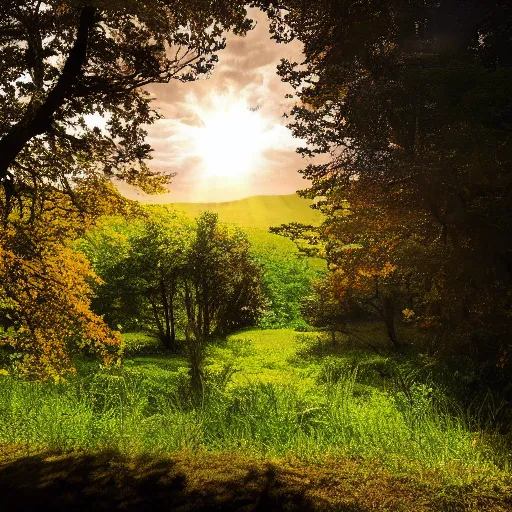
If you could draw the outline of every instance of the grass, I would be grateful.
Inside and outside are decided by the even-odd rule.
[[[0,375],[0,443],[44,448],[60,451],[81,449],[91,451],[107,449],[130,455],[176,453],[183,450],[250,454],[254,457],[274,457],[315,462],[328,458],[339,460],[357,459],[377,462],[391,471],[436,471],[445,479],[462,484],[501,474],[509,469],[510,459],[500,436],[469,419],[433,388],[423,382],[412,382],[407,390],[376,385],[379,370],[386,361],[384,357],[352,351],[325,359],[310,356],[307,348],[316,335],[298,335],[290,330],[264,331],[248,330],[230,337],[210,351],[207,368],[209,380],[202,402],[195,406],[187,392],[187,366],[183,358],[158,355],[135,356],[126,360],[123,368],[112,371],[93,371],[92,366],[82,365],[81,374],[65,383],[45,384],[24,382]],[[125,336],[129,344],[139,343],[134,335]]]
[[[249,384],[255,384],[298,385],[304,390],[315,385],[315,381],[312,375],[316,370],[315,364],[289,364],[295,355],[298,346],[297,333],[289,329],[263,330],[250,329],[228,337],[225,343],[211,346],[208,369],[219,371],[224,365],[231,365],[234,373],[230,387],[243,386]]]
[[[102,370],[90,360],[80,360],[77,375],[64,382],[44,384],[17,380],[0,374],[0,490],[6,490],[8,510],[37,509],[37,503],[50,504],[56,510],[86,510],[97,506],[133,510],[141,508],[169,509],[169,504],[180,510],[220,510],[326,510],[367,511],[373,510],[504,511],[512,509],[509,448],[500,434],[458,408],[427,376],[411,370],[413,361],[397,362],[395,358],[345,346],[346,339],[334,348],[317,333],[297,333],[289,329],[273,330],[247,329],[210,346],[206,368],[207,381],[201,402],[194,401],[188,392],[188,368],[185,358],[154,352],[155,339],[142,333],[123,334],[129,355],[120,369]],[[402,371],[400,381],[389,377]]]

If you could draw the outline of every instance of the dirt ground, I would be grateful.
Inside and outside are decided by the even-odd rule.
[[[266,511],[335,511],[350,512],[385,511],[512,511],[512,489],[502,486],[443,486],[426,475],[397,476],[379,466],[360,461],[330,462],[315,464],[279,460],[257,461],[230,454],[182,454],[172,457],[126,457],[113,452],[60,454],[41,451],[29,453],[26,448],[0,445],[0,510],[5,512],[46,510],[57,511],[115,510],[188,511]]]

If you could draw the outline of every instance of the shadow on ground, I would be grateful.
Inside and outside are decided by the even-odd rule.
[[[252,512],[294,511],[315,512],[368,512],[372,511],[421,512],[512,512],[512,480],[463,484],[457,485],[444,483],[435,475],[407,473],[392,473],[377,462],[359,460],[329,461],[308,464],[300,461],[270,460],[265,461],[246,458],[235,453],[180,453],[171,458],[161,456],[127,457],[115,452],[73,453],[61,454],[43,452],[27,454],[21,445],[0,445],[0,512],[75,511],[134,510],[189,512],[193,511]]]
[[[113,510],[240,511],[308,511],[319,510],[304,494],[304,490],[290,482],[283,481],[269,463],[256,466],[250,464],[233,466],[228,459],[204,466],[187,469],[185,461],[178,464],[174,460],[148,458],[128,459],[114,453],[96,454],[71,454],[58,456],[41,454],[19,458],[0,467],[0,509],[7,511],[24,511],[47,510],[58,511]],[[355,512],[362,509],[349,506],[340,510]]]

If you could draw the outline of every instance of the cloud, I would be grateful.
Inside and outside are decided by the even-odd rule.
[[[153,158],[149,163],[150,168],[161,171],[179,173],[172,184],[170,195],[148,197],[138,192],[137,199],[147,202],[186,201],[210,201],[231,200],[246,196],[261,194],[290,193],[307,185],[297,171],[306,164],[295,151],[298,141],[294,139],[286,126],[282,115],[292,107],[294,100],[285,98],[286,94],[292,92],[291,87],[282,82],[275,70],[282,57],[298,61],[302,60],[301,43],[295,42],[288,45],[279,44],[270,38],[269,25],[263,13],[255,10],[249,14],[257,23],[256,28],[244,37],[228,34],[226,49],[219,53],[219,61],[210,78],[189,83],[174,81],[168,84],[154,84],[146,88],[155,97],[154,106],[166,117],[148,128],[148,141],[154,149]],[[201,127],[203,121],[198,110],[211,107],[214,97],[222,94],[229,95],[235,101],[243,101],[251,108],[259,108],[258,113],[269,127],[258,168],[245,181],[243,187],[240,182],[232,183],[227,179],[206,178],[202,172],[202,161],[194,150],[194,131]],[[128,187],[123,187],[123,192],[133,197],[135,192]]]

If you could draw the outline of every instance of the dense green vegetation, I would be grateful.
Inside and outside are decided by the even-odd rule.
[[[433,382],[428,371],[420,372],[413,360],[395,361],[391,358],[359,350],[333,351],[318,334],[298,334],[289,330],[266,331],[248,330],[231,336],[224,342],[210,349],[207,357],[205,388],[200,406],[195,408],[188,393],[188,365],[185,358],[157,353],[143,355],[145,350],[151,350],[154,340],[138,335],[125,335],[127,357],[120,369],[100,370],[92,361],[79,361],[79,375],[62,384],[29,383],[2,376],[0,405],[3,414],[0,423],[0,442],[48,447],[57,450],[109,448],[130,454],[173,452],[185,449],[230,450],[261,456],[297,457],[312,461],[329,456],[337,458],[356,457],[379,462],[394,470],[407,471],[434,468],[448,481],[465,483],[508,470],[512,461],[503,449],[504,441],[496,431],[487,428],[483,418],[462,410],[446,395],[441,382]]]
[[[290,128],[304,143],[299,152],[306,156],[323,155],[322,164],[313,162],[300,172],[312,182],[300,195],[318,199],[317,206],[327,217],[311,240],[322,245],[330,269],[326,279],[316,287],[316,305],[310,302],[309,318],[318,325],[339,325],[366,317],[385,324],[389,342],[398,352],[426,337],[421,349],[437,360],[471,361],[474,367],[471,395],[491,389],[509,403],[512,398],[511,323],[512,252],[510,174],[512,158],[512,62],[511,11],[506,2],[413,1],[409,2],[349,2],[288,0],[285,8],[272,2],[266,7],[273,21],[273,35],[280,41],[300,40],[304,45],[304,62],[281,61],[279,76],[294,88],[296,103],[290,114]],[[409,339],[398,336],[397,323],[403,317],[416,326],[418,334]],[[282,232],[297,237],[298,226],[283,226]],[[311,226],[306,226],[304,235],[310,236]]]
[[[0,377],[0,441],[5,446],[31,446],[30,450],[77,451],[111,450],[129,457],[153,454],[176,454],[188,451],[229,452],[246,456],[308,461],[357,459],[382,466],[395,475],[434,471],[436,486],[465,486],[493,480],[503,490],[512,461],[508,453],[509,439],[490,418],[500,419],[505,405],[494,396],[464,404],[467,387],[462,377],[452,376],[450,366],[433,364],[416,351],[399,356],[387,348],[385,324],[358,320],[330,332],[298,332],[289,327],[312,331],[301,315],[312,292],[311,283],[325,273],[318,261],[300,254],[292,241],[250,225],[238,241],[250,244],[251,257],[261,270],[262,307],[258,322],[273,329],[244,329],[227,336],[218,331],[201,349],[200,360],[190,357],[186,310],[176,306],[175,353],[170,353],[152,314],[150,290],[160,290],[159,281],[162,269],[180,268],[174,299],[183,300],[187,252],[194,246],[197,223],[169,206],[148,207],[128,223],[122,217],[105,217],[76,246],[87,254],[104,283],[97,287],[93,305],[115,327],[142,331],[123,334],[123,358],[115,367],[100,367],[94,359],[78,356],[73,360],[78,373],[53,383],[22,382],[5,370]],[[396,325],[400,336],[415,336],[414,327],[401,321]],[[219,225],[220,233],[236,234],[236,228]],[[199,365],[200,383],[192,381],[198,377],[193,365]],[[162,309],[162,298],[155,298],[155,307]]]
[[[170,206],[149,206],[144,208],[143,218],[135,219],[128,223],[122,217],[105,217],[76,246],[87,255],[96,273],[103,279],[103,284],[96,287],[96,297],[93,301],[93,309],[105,319],[111,328],[125,330],[158,329],[164,345],[170,346],[176,342],[175,332],[179,331],[183,339],[186,321],[179,309],[184,307],[183,284],[186,280],[187,268],[191,270],[194,265],[191,255],[200,253],[194,248],[195,220]],[[255,225],[246,226],[241,232],[238,223],[220,223],[217,229],[237,243],[239,254],[241,245],[247,244],[247,262],[244,269],[240,268],[238,275],[244,275],[247,287],[251,272],[259,281],[260,299],[253,292],[251,308],[252,314],[245,320],[266,327],[305,327],[300,310],[301,299],[311,293],[313,280],[325,273],[325,263],[317,258],[305,258],[291,241],[261,229],[260,222],[255,216]],[[228,270],[232,280],[237,273],[234,262],[228,262],[228,247],[218,244],[215,265],[220,269]],[[217,334],[226,328],[241,327],[243,322],[241,312],[230,306],[231,318],[226,317],[216,326]],[[310,210],[308,201],[299,200],[295,212],[299,218],[305,218]],[[288,202],[288,196],[272,196],[270,202],[277,204]],[[216,284],[217,292],[228,285],[225,280]],[[239,207],[238,202],[246,209],[249,205],[246,200],[229,204]],[[168,327],[167,342],[165,324],[169,315],[173,318]],[[161,277],[167,294],[167,298],[161,295]],[[218,210],[223,210],[224,203],[219,203]],[[199,220],[207,214],[202,212]]]
[[[19,508],[30,510],[23,493],[9,495],[9,479],[32,495],[66,484],[57,509],[75,500],[73,488],[90,497],[89,482],[116,482],[118,496],[98,498],[93,507],[125,504],[125,485],[148,459],[192,461],[190,474],[155,481],[142,476],[133,503],[150,493],[165,507],[170,495],[194,488],[195,498],[217,494],[187,480],[204,480],[203,461],[235,461],[229,480],[245,488],[255,480],[262,492],[236,507],[265,509],[420,510],[507,510],[511,509],[512,383],[512,261],[511,234],[512,92],[512,11],[505,0],[436,0],[341,2],[337,0],[229,1],[148,0],[132,2],[81,0],[10,0],[0,5],[0,94],[0,490]],[[322,155],[322,163],[300,170],[310,186],[297,196],[254,197],[228,203],[141,206],[120,196],[111,181],[114,177],[156,194],[173,177],[149,170],[145,126],[159,118],[144,85],[207,77],[224,45],[226,30],[242,35],[252,28],[246,7],[259,7],[268,15],[272,37],[279,42],[300,41],[304,62],[282,60],[277,73],[295,91],[289,126],[304,156]],[[316,476],[308,499],[324,496],[314,505],[296,491],[292,501],[269,499],[278,479],[304,483],[309,470]],[[346,467],[369,483],[371,499],[346,500],[353,488],[331,474]],[[257,470],[235,473],[245,460],[274,465],[262,480]],[[66,468],[45,481],[43,468],[57,456]],[[36,466],[40,478],[28,482],[24,468]],[[90,126],[90,116],[104,119],[103,128]],[[72,473],[73,460],[87,475]],[[127,472],[112,477],[116,464]],[[107,456],[113,466],[98,469]]]
[[[506,405],[496,393],[468,399],[469,373],[454,372],[449,362],[438,363],[414,349],[398,354],[389,348],[385,324],[362,315],[358,318],[339,317],[335,304],[323,303],[323,330],[302,333],[289,327],[312,331],[305,319],[318,319],[318,305],[312,293],[312,283],[326,273],[321,261],[303,255],[291,240],[249,225],[242,234],[236,226],[219,224],[215,215],[203,214],[197,221],[168,206],[148,206],[127,223],[123,217],[105,217],[75,245],[87,255],[104,284],[96,285],[93,306],[114,328],[140,331],[123,333],[123,357],[116,366],[103,367],[89,357],[75,356],[76,374],[47,383],[19,381],[8,369],[8,354],[4,354],[4,368],[0,380],[0,443],[4,446],[26,446],[33,450],[49,449],[56,453],[80,450],[113,452],[130,457],[203,451],[218,453],[228,451],[236,457],[278,458],[278,468],[295,459],[316,464],[325,460],[359,460],[361,465],[372,463],[395,475],[414,475],[427,472],[440,493],[448,486],[454,490],[493,481],[498,493],[497,504],[502,502],[510,469],[509,438],[502,428]],[[190,323],[202,320],[194,315],[189,319],[184,304],[188,260],[205,251],[197,246],[197,228],[209,219],[214,230],[247,246],[251,260],[260,270],[261,308],[257,316],[260,329],[244,329],[228,335],[214,328],[201,345],[193,344],[203,336],[186,332]],[[164,320],[160,281],[163,275],[166,288],[173,285],[176,323],[171,354],[162,329],[152,314],[156,309]],[[414,324],[397,320],[396,329],[401,339],[418,339]],[[217,291],[227,286],[216,280]]]

